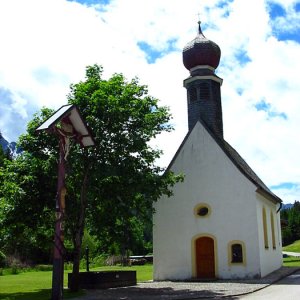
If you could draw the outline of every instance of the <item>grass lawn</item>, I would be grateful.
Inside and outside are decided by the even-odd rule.
[[[283,246],[283,251],[293,252],[297,252],[300,253],[300,240],[296,241],[293,243],[284,247]]]
[[[290,267],[300,267],[300,257],[286,257],[288,258],[283,258],[283,266]]]
[[[52,271],[27,271],[14,275],[10,275],[0,276],[0,299],[3,300],[49,300],[51,297],[52,275]],[[82,292],[74,294],[67,292],[63,295],[67,298],[71,296],[76,296],[82,294]],[[64,281],[64,285],[67,286],[67,274],[65,271]]]
[[[8,275],[0,276],[0,300],[49,300],[51,295],[52,277],[52,271],[29,271],[13,275]],[[152,280],[152,265],[147,265],[142,266],[122,267],[104,267],[93,269],[91,271],[114,270],[137,270],[137,280],[140,281]],[[73,294],[66,291],[64,294],[64,298],[71,298],[84,293],[82,292]],[[67,273],[71,271],[66,271],[64,277],[64,286],[67,287]]]

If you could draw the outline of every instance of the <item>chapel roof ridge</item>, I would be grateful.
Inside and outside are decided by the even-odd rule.
[[[203,126],[215,141],[221,148],[226,155],[245,177],[249,179],[257,188],[257,192],[269,197],[273,201],[277,203],[282,203],[282,200],[270,190],[267,186],[253,170],[236,150],[223,138],[218,136],[211,131],[205,121],[199,118],[191,130],[189,130],[178,149],[166,170],[166,172],[170,169],[176,159],[180,151],[188,139],[191,133],[194,129],[198,122],[202,124]]]

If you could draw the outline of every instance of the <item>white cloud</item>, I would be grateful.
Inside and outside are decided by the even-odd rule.
[[[83,79],[86,65],[97,63],[104,65],[104,77],[116,72],[124,73],[129,79],[136,76],[140,78],[141,83],[149,85],[150,94],[160,99],[162,105],[168,105],[171,109],[175,131],[158,139],[154,142],[167,153],[161,160],[166,167],[187,132],[186,92],[181,82],[190,75],[183,66],[181,48],[195,37],[199,12],[205,37],[217,42],[222,51],[221,63],[217,71],[218,75],[223,78],[222,95],[224,129],[226,140],[231,143],[269,186],[287,182],[300,183],[300,166],[297,157],[300,147],[298,135],[300,103],[299,99],[300,87],[298,72],[300,65],[298,58],[299,50],[299,41],[278,41],[273,31],[274,23],[270,18],[266,0],[242,1],[190,0],[188,4],[178,0],[144,0],[114,0],[104,9],[98,10],[94,7],[63,0],[2,0],[0,4],[0,28],[1,44],[0,67],[0,88],[10,91],[12,100],[0,108],[21,115],[20,122],[28,119],[35,109],[44,105],[55,108],[66,103],[66,95],[69,90],[69,84]],[[147,64],[146,55],[136,44],[142,40],[158,51],[166,51],[170,40],[175,41],[175,50],[158,59],[152,64]],[[272,110],[286,115],[288,120],[278,117],[270,118],[266,112],[255,109],[255,105],[263,100],[271,106]],[[18,125],[13,133],[12,128],[7,128],[8,120],[1,116],[0,129],[5,137],[11,140],[21,133]],[[279,22],[296,19],[293,7],[296,1],[275,0],[286,8],[287,16]],[[299,198],[299,189],[295,188],[284,191],[275,191],[286,201]],[[298,25],[290,21],[291,31],[299,30]],[[247,62],[241,60],[240,54],[251,59]]]

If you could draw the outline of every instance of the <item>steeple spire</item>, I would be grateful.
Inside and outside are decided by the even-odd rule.
[[[207,39],[202,32],[200,19],[198,22],[198,33],[195,39],[194,39],[185,46],[183,50],[183,64],[190,72],[190,76],[184,80],[184,85],[187,90],[188,114],[188,119],[189,131],[193,128],[196,122],[200,119],[208,126],[211,131],[221,138],[223,138],[223,126],[222,117],[221,96],[220,87],[222,83],[222,79],[215,74],[215,69],[219,66],[221,51],[217,44]]]
[[[203,34],[201,28],[201,22],[199,19],[198,24],[198,34],[204,35]]]

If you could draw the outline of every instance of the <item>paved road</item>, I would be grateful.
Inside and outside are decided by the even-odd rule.
[[[300,253],[296,252],[291,252],[283,251],[282,253],[287,255],[290,256],[300,257]]]
[[[276,300],[293,300],[300,299],[300,271],[295,273],[270,286],[261,290],[248,295],[239,297],[233,299],[254,300],[269,300],[267,299]]]

